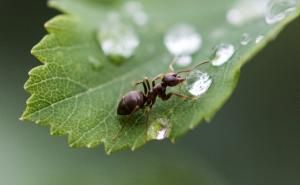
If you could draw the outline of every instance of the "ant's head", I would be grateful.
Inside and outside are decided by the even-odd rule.
[[[168,73],[163,76],[162,82],[166,84],[168,86],[172,87],[176,86],[184,81],[185,79],[179,76],[177,73],[171,72],[172,73]]]

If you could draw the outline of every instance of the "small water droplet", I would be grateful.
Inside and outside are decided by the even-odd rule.
[[[241,45],[245,45],[244,46],[249,44],[252,39],[250,35],[251,34],[245,33],[244,33],[241,38],[241,42],[240,40]]]
[[[125,3],[123,8],[126,14],[132,19],[134,23],[140,26],[143,26],[147,24],[148,20],[149,19],[147,14],[145,13],[144,8],[141,2],[133,1],[129,1]]]
[[[261,17],[264,15],[268,0],[240,0],[242,1],[238,1],[235,5],[234,3],[233,7],[227,12],[226,17],[227,21],[231,24],[237,26],[241,26],[247,23],[248,22]]]
[[[179,56],[176,61],[176,65],[181,66],[179,67],[184,67],[189,66],[192,62],[192,57],[189,55],[181,55],[183,56]]]
[[[202,45],[202,40],[201,36],[192,26],[184,24],[180,25],[175,26],[169,30],[165,36],[164,41],[164,43],[167,48],[169,52],[176,56],[185,55],[191,55],[200,49]]]
[[[187,87],[188,92],[194,96],[200,96],[204,94],[208,90],[211,85],[213,81],[210,76],[206,73],[202,72],[198,70],[193,70],[187,77],[187,81],[186,79],[187,84],[186,89]]]
[[[147,132],[148,139],[153,140],[153,139],[158,140],[162,140],[168,137],[170,133],[170,129],[169,120],[164,118],[159,118],[150,124],[150,125]]]
[[[93,68],[95,69],[99,69],[103,67],[103,63],[99,60],[96,58],[92,56],[89,56],[88,59],[89,63],[92,64]]]
[[[138,35],[137,35],[132,27],[123,23],[119,18],[118,14],[113,13],[109,15],[105,21],[103,21],[100,27],[98,34],[98,39],[100,43],[104,53],[106,55],[112,59],[119,61],[130,58],[134,53],[139,44],[139,40]]]
[[[261,42],[264,38],[264,36],[262,35],[260,35],[256,37],[255,42],[257,44]]]
[[[297,6],[296,0],[271,0],[268,4],[267,9],[265,15],[265,20],[267,24],[274,24],[282,20],[296,9],[296,4]]]
[[[224,64],[230,60],[234,54],[235,53],[235,49],[233,45],[229,44],[221,43],[223,44],[221,44],[217,46],[216,47],[213,58],[211,61],[212,65],[216,66],[220,66]]]

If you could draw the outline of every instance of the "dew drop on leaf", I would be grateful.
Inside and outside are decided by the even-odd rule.
[[[185,67],[190,65],[192,62],[192,57],[189,55],[181,55],[183,56],[179,56],[176,60],[176,65],[181,67]]]
[[[124,12],[131,18],[136,25],[143,26],[147,24],[149,19],[148,16],[144,10],[144,8],[141,2],[135,1],[129,1],[125,3],[123,7]]]
[[[241,0],[234,4],[232,8],[228,10],[226,16],[227,22],[233,25],[237,26],[241,26],[253,20],[258,18],[263,17],[268,1],[269,0]]]
[[[147,136],[149,140],[162,140],[168,137],[170,133],[170,127],[169,120],[164,118],[158,118],[150,124],[147,132]]]
[[[250,35],[251,34],[245,33],[243,34],[242,34],[240,42],[242,46],[243,44],[244,46],[249,44],[252,39]]]
[[[130,58],[134,53],[140,42],[138,36],[132,27],[122,22],[119,15],[115,13],[110,13],[107,17],[101,24],[98,33],[98,39],[105,55],[114,60],[118,62],[122,61],[122,60]]]
[[[271,0],[268,4],[265,15],[265,20],[267,24],[274,24],[282,20],[291,13],[295,11],[296,9],[296,4],[297,6],[296,0]]]
[[[212,65],[216,66],[220,66],[224,64],[230,60],[234,54],[235,52],[235,47],[231,44],[227,44],[224,43],[220,44],[215,47],[215,51],[213,57],[211,61]]]
[[[187,83],[186,88],[188,92],[194,96],[200,96],[207,92],[213,81],[209,75],[207,73],[199,71],[200,70],[195,70],[188,74],[186,81]]]
[[[262,35],[260,35],[256,37],[255,42],[257,44],[261,42],[264,38],[264,36]]]
[[[202,44],[202,40],[201,35],[191,26],[186,24],[182,24],[173,27],[167,32],[164,38],[164,43],[170,53],[176,56],[185,55],[191,55],[196,52],[201,48]]]

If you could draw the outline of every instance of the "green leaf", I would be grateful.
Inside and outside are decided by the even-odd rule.
[[[251,6],[243,25],[233,25],[227,22],[226,15],[231,8],[239,5],[238,1],[186,0],[145,0],[141,1],[149,17],[149,23],[142,27],[135,27],[141,42],[133,57],[119,65],[109,60],[103,53],[97,39],[97,32],[100,24],[110,11],[120,11],[124,1],[70,0],[51,0],[49,5],[65,13],[56,17],[44,24],[49,33],[42,41],[33,48],[32,54],[44,64],[29,71],[30,77],[24,88],[32,95],[27,102],[27,107],[21,119],[35,122],[40,125],[51,126],[51,134],[58,135],[68,135],[68,141],[71,147],[84,147],[93,148],[103,143],[107,153],[127,148],[134,149],[143,145],[148,141],[155,138],[155,133],[163,127],[167,129],[166,134],[172,140],[182,135],[203,121],[209,121],[231,95],[237,83],[241,66],[243,65],[269,42],[274,39],[285,26],[299,15],[299,7],[285,19],[275,24],[270,25],[266,24],[263,16],[251,16]],[[143,111],[139,111],[129,117],[118,116],[116,110],[118,102],[122,96],[133,88],[132,83],[147,76],[151,78],[157,75],[168,71],[168,66],[172,58],[163,43],[164,34],[173,26],[179,23],[186,23],[192,25],[201,35],[203,39],[203,45],[200,51],[193,56],[193,64],[211,57],[214,52],[213,48],[220,43],[228,43],[235,46],[236,52],[229,62],[219,67],[207,64],[200,69],[206,72],[213,78],[213,83],[206,94],[196,101],[184,101],[174,97],[165,102],[158,100],[149,114],[149,118]],[[243,33],[248,33],[254,38],[248,45],[244,46],[239,43]],[[255,36],[264,35],[264,39],[260,43],[255,43]],[[177,90],[186,93],[182,87],[171,91]]]

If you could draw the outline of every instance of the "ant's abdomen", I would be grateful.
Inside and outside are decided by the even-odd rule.
[[[144,94],[140,91],[130,91],[124,96],[122,98],[118,105],[117,112],[117,114],[122,115],[129,115],[134,112],[138,110],[142,107],[143,107],[145,100]]]

